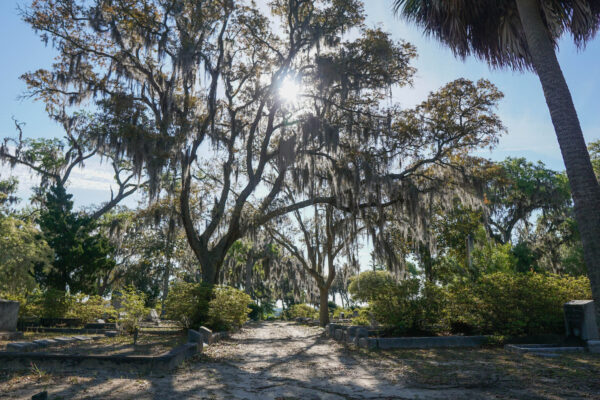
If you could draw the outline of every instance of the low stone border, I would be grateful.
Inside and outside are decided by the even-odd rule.
[[[100,329],[74,328],[60,328],[52,327],[54,328],[38,327],[28,327],[24,329],[26,332],[47,333],[59,333],[82,334],[102,334],[108,331],[112,331],[114,330]]]
[[[24,350],[33,350],[41,348],[56,346],[79,341],[83,341],[96,340],[101,338],[105,336],[74,336],[72,337],[60,337],[34,340],[30,342],[15,342],[7,344],[6,349],[7,351],[11,351],[20,352]]]
[[[71,354],[73,355],[39,352],[0,352],[0,369],[28,369],[33,364],[40,368],[53,369],[74,368],[100,368],[133,367],[141,371],[147,372],[154,371],[166,371],[175,368],[185,360],[195,355],[198,351],[198,347],[197,343],[187,343],[176,347],[166,353],[156,356],[150,356],[136,355],[132,356],[116,355],[85,355]]]
[[[391,349],[408,349],[431,348],[444,348],[467,347],[478,347],[488,343],[488,338],[484,336],[442,336],[438,337],[407,337],[385,338],[360,338],[358,343],[360,347],[368,348]]]
[[[218,332],[213,333],[211,329],[201,326],[198,330],[188,329],[188,341],[193,342],[201,342],[207,345],[212,344],[224,338],[228,338],[230,333],[226,331]]]
[[[558,345],[538,344],[526,344],[518,345],[512,344],[508,344],[504,346],[505,350],[512,352],[524,354],[524,353],[541,354],[545,354],[581,352],[585,352],[587,348],[580,346],[562,346]]]
[[[487,336],[449,336],[427,337],[395,337],[391,338],[371,337],[379,331],[359,326],[347,326],[336,324],[328,324],[325,329],[326,335],[338,341],[349,343],[362,348],[373,349],[403,349],[436,348],[473,347],[478,347],[487,344],[489,340]]]

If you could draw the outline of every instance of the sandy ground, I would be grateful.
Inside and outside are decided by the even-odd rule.
[[[389,353],[353,351],[324,337],[321,329],[297,325],[285,322],[251,324],[230,339],[209,347],[203,355],[187,363],[177,370],[165,375],[138,375],[130,371],[35,371],[7,376],[0,380],[0,399],[28,399],[40,390],[48,390],[50,399],[276,399],[483,399],[600,398],[600,358],[586,358],[582,361],[588,364],[585,373],[565,376],[574,386],[567,389],[560,377],[541,382],[518,378],[520,371],[513,372],[494,364],[499,357],[505,357],[502,349],[491,353],[479,353],[475,350],[463,350],[445,353],[443,357],[431,352]],[[597,381],[585,386],[590,377],[596,377]],[[536,367],[537,360],[529,359],[528,363]],[[415,362],[406,362],[405,357],[412,357]],[[466,360],[451,360],[456,355]],[[472,358],[470,351],[478,357]]]

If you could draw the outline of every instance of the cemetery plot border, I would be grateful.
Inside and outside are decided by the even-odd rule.
[[[101,368],[132,367],[144,372],[157,371],[165,371],[175,368],[185,360],[197,354],[199,346],[195,343],[186,343],[172,349],[168,352],[157,356],[133,355],[91,355],[69,354],[59,354],[43,352],[0,352],[0,368],[7,369],[29,369],[33,363],[39,367],[56,369],[73,368]]]
[[[336,324],[329,324],[325,329],[326,335],[336,340],[352,344],[358,347],[370,349],[408,349],[433,348],[479,347],[489,343],[489,338],[486,336],[449,336],[427,337],[391,337],[387,338],[373,337],[377,331],[366,327],[358,326],[347,326]]]

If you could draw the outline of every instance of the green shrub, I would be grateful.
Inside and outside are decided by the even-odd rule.
[[[15,294],[0,294],[0,298],[4,298],[20,302],[19,314],[19,318],[29,317],[40,318],[74,318],[81,319],[83,323],[93,322],[97,319],[105,319],[114,320],[116,317],[116,312],[108,300],[103,299],[101,296],[80,294],[73,295],[56,289],[48,289],[44,291],[36,289],[29,293]]]
[[[119,309],[119,316],[118,321],[121,328],[127,332],[132,333],[138,328],[140,323],[147,314],[149,310],[145,306],[145,294],[136,290],[132,287],[128,287],[121,290],[121,306]]]
[[[440,329],[439,323],[442,319],[446,297],[443,289],[433,284],[427,283],[423,285],[419,279],[408,279],[392,285],[387,284],[376,290],[370,303],[372,313],[377,321],[388,327],[392,327],[394,332],[399,334],[414,333],[430,333]]]
[[[48,318],[65,318],[69,310],[72,306],[73,300],[71,296],[63,291],[50,288],[45,291],[41,300],[41,317]]]
[[[88,296],[84,294],[78,294],[71,297],[70,307],[66,315],[67,318],[79,318],[85,323],[95,322],[98,319],[116,320],[117,316],[116,310],[111,306],[109,301],[97,295]]]
[[[239,329],[247,320],[251,309],[247,307],[252,301],[249,295],[237,289],[226,286],[219,286],[213,290],[214,297],[209,303],[208,315],[211,327],[216,330],[230,330]]]
[[[349,308],[347,309],[341,308],[343,307],[337,307],[333,312],[333,318],[340,318],[341,313],[343,312],[345,318],[349,318],[352,317],[353,313],[353,310]]]
[[[249,316],[250,319],[255,321],[264,320],[268,318],[273,316],[274,312],[274,303],[267,301],[259,303],[253,302],[248,305],[251,310]]]
[[[165,304],[165,317],[169,319],[177,321],[185,328],[196,327],[202,324],[208,324],[208,319],[209,303],[213,296],[213,286],[205,283],[196,283],[178,282],[171,285]]]
[[[299,317],[306,318],[317,318],[318,314],[316,310],[312,307],[307,304],[294,304],[288,308],[285,312],[285,317],[291,320]]]
[[[43,292],[38,289],[34,289],[32,292],[28,293],[0,293],[0,298],[15,301],[20,302],[18,318],[31,317],[35,318],[42,316],[42,304]]]
[[[534,273],[522,274],[499,272],[482,276],[477,282],[468,284],[459,284],[449,287],[448,294],[447,318],[450,325],[486,334],[505,335],[529,335],[549,333],[562,333],[564,329],[563,304],[571,299],[588,299],[592,297],[588,278],[538,274]]]
[[[352,320],[352,325],[366,326],[370,326],[371,324],[371,312],[370,307],[359,308],[359,313],[358,317],[353,317]]]
[[[380,291],[384,291],[394,287],[396,283],[394,279],[390,273],[386,271],[366,271],[350,278],[350,282],[348,287],[348,291],[351,295],[354,301],[363,302],[369,302],[374,299]]]

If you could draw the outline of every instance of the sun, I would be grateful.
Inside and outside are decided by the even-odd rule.
[[[299,100],[300,94],[300,86],[297,81],[289,77],[286,77],[281,84],[279,90],[279,95],[282,100],[287,103],[295,103]]]

